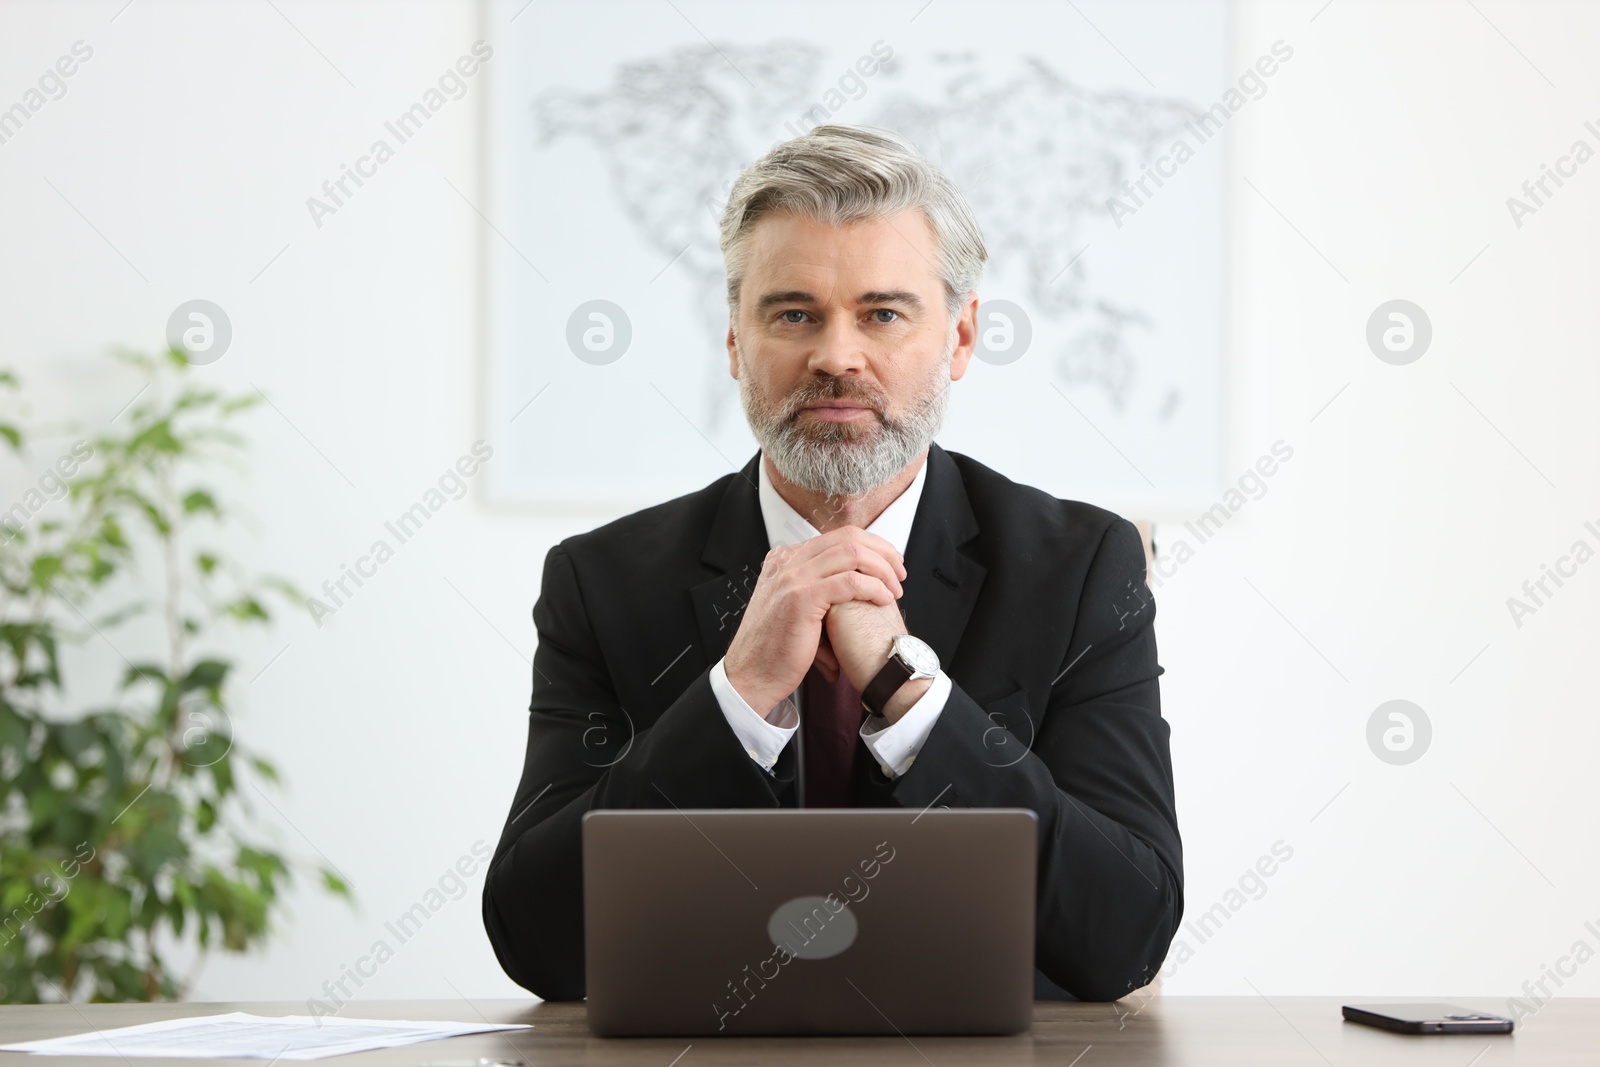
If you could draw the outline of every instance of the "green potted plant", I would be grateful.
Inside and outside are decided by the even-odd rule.
[[[298,864],[263,840],[243,788],[276,787],[275,765],[237,743],[230,725],[236,686],[224,643],[229,627],[270,626],[272,598],[303,608],[306,599],[280,578],[249,574],[217,548],[231,515],[223,497],[206,483],[222,464],[239,465],[246,443],[232,425],[260,396],[228,396],[196,382],[196,371],[175,351],[155,356],[120,354],[146,381],[136,399],[103,430],[41,458],[17,418],[0,413],[0,440],[31,478],[0,515],[0,1002],[149,1000],[181,997],[211,949],[239,953],[264,943],[284,908],[283,892]],[[70,648],[87,675],[111,678],[91,700],[63,678],[63,652]],[[180,977],[168,961],[177,946],[193,946],[197,966]],[[316,870],[326,890],[349,899],[351,890],[333,869]],[[0,371],[0,398],[15,405],[19,384],[14,374]],[[123,650],[148,646],[158,636],[160,656],[124,655]]]

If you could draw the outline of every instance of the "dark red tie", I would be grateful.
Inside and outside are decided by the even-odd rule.
[[[860,746],[859,732],[865,716],[860,694],[841,670],[837,683],[829,683],[814,664],[803,680],[801,710],[805,776],[805,806],[810,807],[849,807],[855,760]]]

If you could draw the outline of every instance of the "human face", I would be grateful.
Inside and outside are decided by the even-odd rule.
[[[932,228],[919,210],[836,226],[785,212],[760,219],[747,238],[748,257],[737,316],[727,336],[731,373],[739,382],[747,416],[760,445],[786,479],[817,492],[855,496],[891,479],[925,449],[942,423],[949,383],[965,375],[975,334],[976,294],[970,294],[953,324],[947,311]]]

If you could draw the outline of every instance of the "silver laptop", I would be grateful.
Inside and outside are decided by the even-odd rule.
[[[586,813],[582,825],[588,1022],[595,1035],[914,1034],[1011,1034],[1032,1026],[1037,816],[1029,809],[941,809],[597,810]]]

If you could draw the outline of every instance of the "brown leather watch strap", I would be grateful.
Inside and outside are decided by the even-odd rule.
[[[892,651],[888,661],[862,692],[862,705],[869,714],[882,716],[884,707],[897,691],[911,678],[915,671],[896,651]]]

